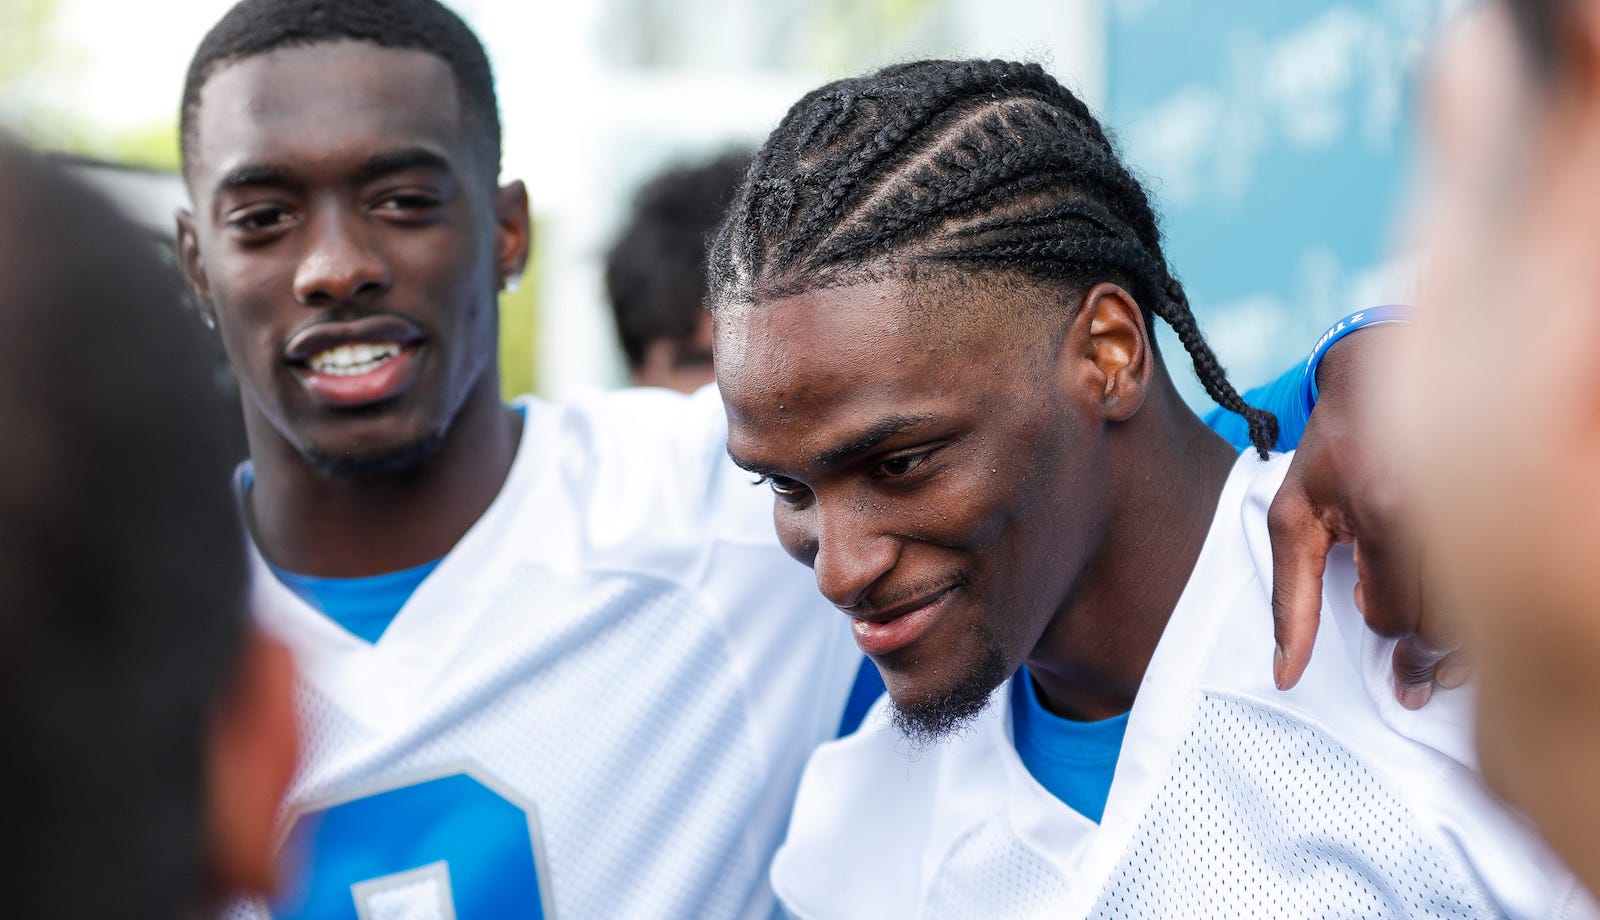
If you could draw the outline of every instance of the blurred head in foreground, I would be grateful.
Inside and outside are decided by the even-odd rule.
[[[661,174],[642,187],[635,198],[629,220],[607,257],[605,282],[634,385],[667,387],[689,393],[712,381],[711,322],[706,306],[706,261],[709,244],[749,166],[748,153],[729,153],[697,165],[675,168]]]
[[[0,667],[0,732],[6,744],[0,775],[8,800],[1,843],[0,900],[8,917],[184,917],[227,891],[272,886],[272,821],[295,760],[291,664],[283,648],[255,633],[245,608],[246,567],[221,420],[221,400],[194,317],[182,310],[177,278],[129,222],[51,165],[0,137],[0,431]]]
[[[1430,572],[1445,594],[1433,601],[1460,615],[1479,666],[1479,747],[1490,784],[1529,814],[1593,890],[1600,890],[1600,795],[1593,791],[1594,764],[1600,761],[1600,257],[1600,4],[1591,0],[1493,3],[1458,26],[1440,47],[1425,111],[1429,159],[1418,226],[1429,254],[1417,339],[1402,432],[1412,439],[1416,490],[1425,500]]]

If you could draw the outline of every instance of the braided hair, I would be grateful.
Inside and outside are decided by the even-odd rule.
[[[1036,64],[976,60],[918,62],[890,67],[865,77],[837,81],[811,92],[793,106],[756,156],[713,246],[710,262],[711,305],[747,303],[851,280],[871,266],[892,263],[1017,272],[1036,279],[1082,286],[1109,279],[1126,287],[1140,305],[1148,325],[1158,315],[1175,330],[1209,396],[1248,421],[1252,443],[1264,458],[1277,439],[1277,418],[1244,402],[1202,336],[1182,286],[1166,265],[1157,218],[1144,190],[1124,165],[1086,105]]]

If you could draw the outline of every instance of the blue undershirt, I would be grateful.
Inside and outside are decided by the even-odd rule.
[[[1029,672],[1024,668],[1014,676],[1011,687],[1013,742],[1020,758],[1037,782],[1054,796],[1095,823],[1099,823],[1104,812],[1130,714],[1124,713],[1101,721],[1076,721],[1053,714],[1042,706]]]
[[[370,643],[376,643],[421,583],[442,561],[442,557],[416,567],[372,576],[343,578],[317,577],[287,571],[269,563],[269,567],[281,582],[313,607],[326,615],[348,632]]]

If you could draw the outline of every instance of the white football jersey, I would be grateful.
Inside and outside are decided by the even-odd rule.
[[[1014,750],[1009,687],[1002,687],[974,725],[938,746],[914,755],[888,722],[883,700],[857,734],[819,749],[806,769],[789,834],[773,865],[774,885],[786,909],[800,918],[1017,918],[1542,917],[1592,916],[1592,905],[1569,875],[1520,820],[1489,796],[1475,775],[1467,692],[1440,692],[1423,711],[1407,711],[1392,699],[1389,662],[1394,643],[1371,634],[1353,605],[1354,568],[1348,551],[1330,559],[1315,653],[1300,685],[1285,694],[1272,681],[1271,556],[1265,513],[1289,463],[1286,455],[1263,463],[1247,452],[1232,471],[1198,562],[1159,643],[1136,698],[1101,825],[1096,826],[1036,783]]]
[[[231,917],[452,918],[756,918],[775,910],[767,875],[808,753],[834,734],[860,658],[844,619],[819,596],[810,571],[786,556],[776,542],[769,492],[726,458],[724,414],[713,388],[691,397],[655,390],[596,393],[563,406],[524,400],[525,426],[513,468],[492,506],[420,586],[375,645],[352,636],[290,592],[255,558],[254,602],[262,622],[294,647],[300,669],[304,757],[284,814],[289,851],[312,871],[278,901],[233,904]]]

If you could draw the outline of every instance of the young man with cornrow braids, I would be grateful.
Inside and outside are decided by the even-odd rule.
[[[810,761],[772,878],[783,905],[796,917],[1564,917],[1583,905],[1574,880],[1478,782],[1458,693],[1416,712],[1398,706],[1384,680],[1391,645],[1368,633],[1350,600],[1354,571],[1348,554],[1331,561],[1319,652],[1295,690],[1279,693],[1266,657],[1272,563],[1265,516],[1290,459],[1270,456],[1277,420],[1241,401],[1196,328],[1181,286],[1166,265],[1153,209],[1085,106],[1035,64],[931,61],[827,85],[800,100],[760,150],[712,253],[716,362],[734,460],[772,485],[779,540],[807,566],[883,675],[889,693],[857,734],[821,748]],[[1249,418],[1253,450],[1241,456],[1183,405],[1153,343],[1156,318],[1173,326],[1212,397]]]
[[[299,655],[305,754],[284,818],[291,866],[308,870],[276,903],[235,904],[229,917],[585,917],[767,917],[774,906],[767,876],[806,756],[834,734],[860,660],[844,621],[829,619],[810,577],[773,539],[770,497],[727,461],[725,421],[716,393],[621,392],[556,407],[526,398],[507,408],[497,394],[495,295],[527,259],[528,207],[521,183],[499,184],[500,132],[489,62],[468,27],[434,0],[245,0],[214,26],[192,61],[183,104],[184,171],[195,209],[179,218],[182,262],[239,380],[252,459],[238,481],[254,547],[254,609]],[[1337,476],[1306,476],[1303,492],[1323,507],[1346,507]],[[1286,543],[1318,557],[1315,541]]]

